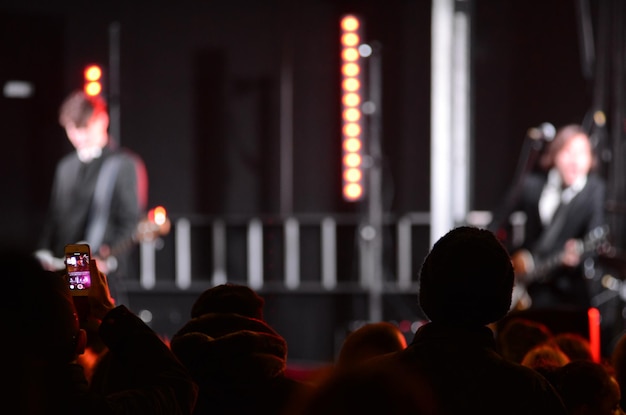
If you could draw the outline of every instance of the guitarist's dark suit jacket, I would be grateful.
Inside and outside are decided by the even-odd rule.
[[[102,151],[102,155],[88,163],[81,162],[74,150],[59,161],[56,168],[45,225],[39,240],[38,249],[51,251],[55,257],[63,258],[65,245],[85,241],[91,244],[93,256],[98,256],[98,247],[86,237],[86,231],[90,220],[94,220],[92,213],[92,204],[99,174],[105,160],[111,157],[119,157],[120,161],[119,169],[114,180],[113,189],[110,196],[110,208],[106,219],[106,225],[102,242],[110,247],[115,247],[132,237],[145,208],[147,191],[147,176],[143,162],[137,155],[126,149],[107,145]],[[128,270],[129,252],[123,252],[117,255],[118,267],[115,272],[107,273],[112,291],[116,291],[112,280],[124,277]]]
[[[526,249],[532,254],[535,261],[539,262],[562,251],[567,240],[572,238],[583,239],[595,228],[605,224],[605,199],[606,185],[603,179],[595,173],[590,174],[584,187],[569,203],[558,208],[550,224],[544,226],[540,218],[539,203],[542,191],[547,181],[547,174],[534,173],[527,176],[523,181],[518,195],[513,203],[508,202],[512,208],[498,213],[507,217],[514,211],[520,211],[526,213],[525,236],[522,246],[515,246],[505,243],[513,255],[517,250]],[[558,267],[545,276],[545,281],[532,283],[527,287],[534,307],[544,307],[573,306],[588,307],[590,303],[589,284],[583,274],[582,265],[574,269]],[[502,223],[502,215],[492,223]],[[491,230],[498,232],[492,226]]]

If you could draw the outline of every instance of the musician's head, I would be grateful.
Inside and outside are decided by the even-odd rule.
[[[596,156],[588,134],[580,125],[574,124],[570,124],[560,128],[557,132],[553,141],[550,142],[540,161],[541,167],[546,171],[554,168],[558,170],[564,187],[569,187],[578,179],[587,175],[597,164]]]
[[[108,132],[109,122],[109,118],[106,103],[102,97],[98,96],[88,96],[82,91],[78,90],[73,92],[65,99],[60,108],[59,113],[59,122],[64,128],[70,141],[77,151],[81,160],[86,161],[98,156],[102,148],[106,146],[109,140]]]
[[[510,309],[514,279],[514,272],[509,253],[492,232],[474,227],[462,226],[450,231],[436,242],[421,267],[419,282],[420,286],[419,296],[420,306],[430,320],[448,325],[471,326],[481,326],[497,321],[506,315]]]

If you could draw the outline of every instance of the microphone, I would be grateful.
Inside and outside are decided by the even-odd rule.
[[[541,140],[547,142],[549,142],[553,140],[556,134],[556,129],[553,124],[548,122],[544,122],[537,127],[530,128],[527,133],[527,136],[533,140]]]

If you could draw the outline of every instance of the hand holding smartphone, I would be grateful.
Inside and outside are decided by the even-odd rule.
[[[68,244],[65,248],[65,262],[67,274],[67,281],[71,294],[75,296],[88,296],[92,284],[90,263],[91,261],[91,253],[89,244]]]
[[[100,321],[108,311],[115,307],[115,301],[111,298],[106,277],[98,268],[95,258],[91,258],[90,246],[86,244],[70,244],[65,246],[66,280],[70,292],[74,298],[74,302],[81,322],[81,327],[88,327],[90,321]]]

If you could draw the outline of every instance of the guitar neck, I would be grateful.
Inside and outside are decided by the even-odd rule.
[[[595,228],[587,234],[585,238],[583,239],[576,240],[576,253],[580,256],[588,255],[596,251],[607,238],[608,230],[607,226],[601,226]],[[562,264],[562,258],[565,251],[564,249],[535,264],[534,269],[525,276],[525,281],[544,281],[548,279],[550,272],[554,270]]]
[[[117,262],[117,257],[127,252],[135,245],[145,241],[150,241],[161,236],[167,235],[170,230],[171,224],[163,207],[161,206],[151,209],[147,217],[138,223],[133,234],[113,245],[108,247],[107,252],[94,253],[94,257],[103,262],[106,261],[112,264]],[[51,256],[39,259],[48,269],[61,271],[65,268],[65,258],[56,258]]]
[[[540,262],[538,265],[536,264],[534,270],[526,274],[524,278],[527,283],[535,281],[543,281],[547,280],[549,275],[551,271],[555,270],[561,263],[561,258],[563,254],[563,251],[559,251],[559,252],[555,254]]]
[[[130,237],[124,239],[120,241],[111,247],[110,246],[110,251],[107,256],[112,256],[117,257],[126,252],[130,251],[137,243],[137,238],[135,234]]]

